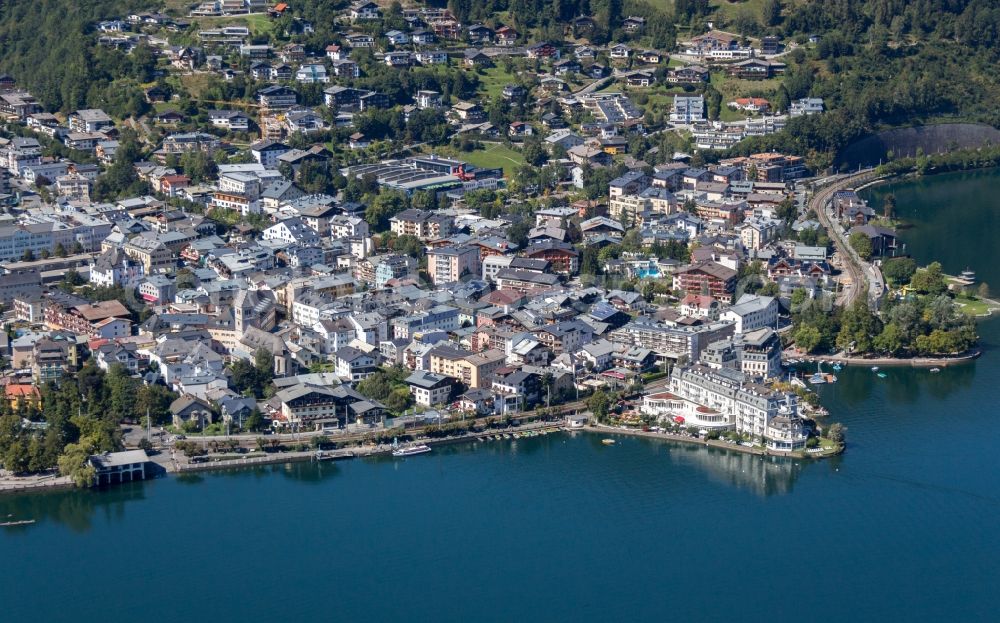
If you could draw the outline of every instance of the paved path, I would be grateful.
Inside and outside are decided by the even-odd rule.
[[[816,361],[866,366],[894,367],[898,366],[932,368],[968,363],[979,357],[982,353],[978,348],[966,353],[950,357],[925,357],[903,358],[879,357],[870,358],[862,357],[850,357],[841,352],[833,355],[804,355],[793,349],[787,349],[783,354],[784,360],[793,359],[808,361]]]

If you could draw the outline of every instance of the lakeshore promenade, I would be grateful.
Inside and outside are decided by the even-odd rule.
[[[831,355],[807,355],[793,349],[788,349],[782,354],[783,361],[796,360],[807,363],[812,362],[837,363],[845,365],[892,367],[937,368],[970,363],[982,355],[982,350],[976,349],[959,355],[948,357],[925,357],[903,358],[881,357],[851,357],[841,352]]]
[[[581,429],[587,432],[609,435],[619,435],[655,439],[730,451],[759,456],[767,456],[789,458],[825,458],[839,454],[845,450],[844,446],[831,450],[814,449],[803,452],[794,452],[776,451],[756,446],[748,446],[741,443],[733,443],[722,440],[704,439],[700,437],[682,434],[649,431],[598,424],[590,424]]]

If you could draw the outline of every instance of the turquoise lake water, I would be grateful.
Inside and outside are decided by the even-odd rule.
[[[318,465],[304,463],[136,483],[101,492],[73,492],[0,498],[0,516],[35,517],[35,526],[0,530],[0,621],[297,621],[301,620],[522,621],[990,621],[999,618],[1000,487],[998,413],[1000,322],[982,324],[986,355],[975,363],[935,373],[893,368],[883,380],[862,367],[839,371],[840,382],[820,389],[833,418],[848,425],[849,452],[820,463],[761,458],[631,437],[609,448],[595,435],[575,434],[436,449],[434,453],[402,460],[382,459]],[[988,244],[974,268],[1000,285],[997,250]],[[937,219],[934,205],[913,218]],[[922,262],[921,249],[915,241],[909,248]],[[944,177],[931,180],[942,185],[957,183]]]

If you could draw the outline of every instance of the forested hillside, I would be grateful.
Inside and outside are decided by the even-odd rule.
[[[90,105],[100,105],[110,112],[116,108],[123,112],[143,94],[133,87],[131,80],[149,78],[145,74],[152,71],[156,59],[149,55],[141,55],[137,58],[97,47],[87,31],[98,19],[122,16],[132,11],[158,6],[156,0],[8,0],[0,3],[0,72],[12,74],[24,88],[28,89],[50,110],[71,110]]]
[[[448,7],[464,24],[513,25],[531,41],[571,42],[581,40],[572,20],[579,16],[592,16],[596,27],[585,34],[596,45],[619,41],[671,51],[676,43],[705,31],[710,22],[717,28],[754,38],[773,33],[795,49],[781,58],[788,66],[778,93],[759,93],[783,102],[806,96],[823,97],[829,114],[792,120],[786,132],[744,141],[733,152],[773,149],[808,155],[814,166],[829,164],[840,149],[862,135],[887,127],[963,119],[1000,126],[1000,29],[1000,4],[994,0],[755,0],[737,3],[726,0],[432,0],[429,4]],[[159,0],[92,0],[82,3],[62,0],[0,2],[0,72],[11,74],[50,110],[68,111],[82,107],[100,107],[119,118],[147,112],[140,85],[152,81],[157,58],[145,44],[129,55],[95,45],[92,25],[101,18],[122,17],[133,11],[165,8]],[[429,88],[466,98],[476,89],[478,75],[459,71],[443,79],[437,71],[411,70],[404,75],[373,63],[364,63],[367,73],[355,85],[385,91],[395,101],[414,88]],[[292,4],[296,18],[308,19],[316,31],[296,36],[312,53],[319,53],[346,28],[338,18],[347,1],[297,0]],[[254,39],[278,44],[287,40],[292,17],[286,15]],[[646,17],[650,25],[640,40],[622,31],[623,20],[632,14]],[[406,26],[395,2],[378,28],[400,28]],[[197,24],[188,32],[171,35],[172,43],[196,43]],[[167,10],[183,16],[187,7],[172,1]],[[318,99],[318,89],[305,89],[304,102]],[[211,92],[222,99],[246,94]],[[357,23],[351,27],[362,30],[376,26]],[[226,88],[239,91],[241,83]]]

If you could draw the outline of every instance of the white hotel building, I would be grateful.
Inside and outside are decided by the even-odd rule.
[[[745,382],[743,374],[729,369],[714,370],[702,365],[676,367],[671,375],[669,391],[645,395],[641,409],[643,413],[655,416],[662,420],[709,430],[734,430],[762,441],[769,450],[792,451],[804,449],[807,438],[794,395],[776,392],[762,385]]]

